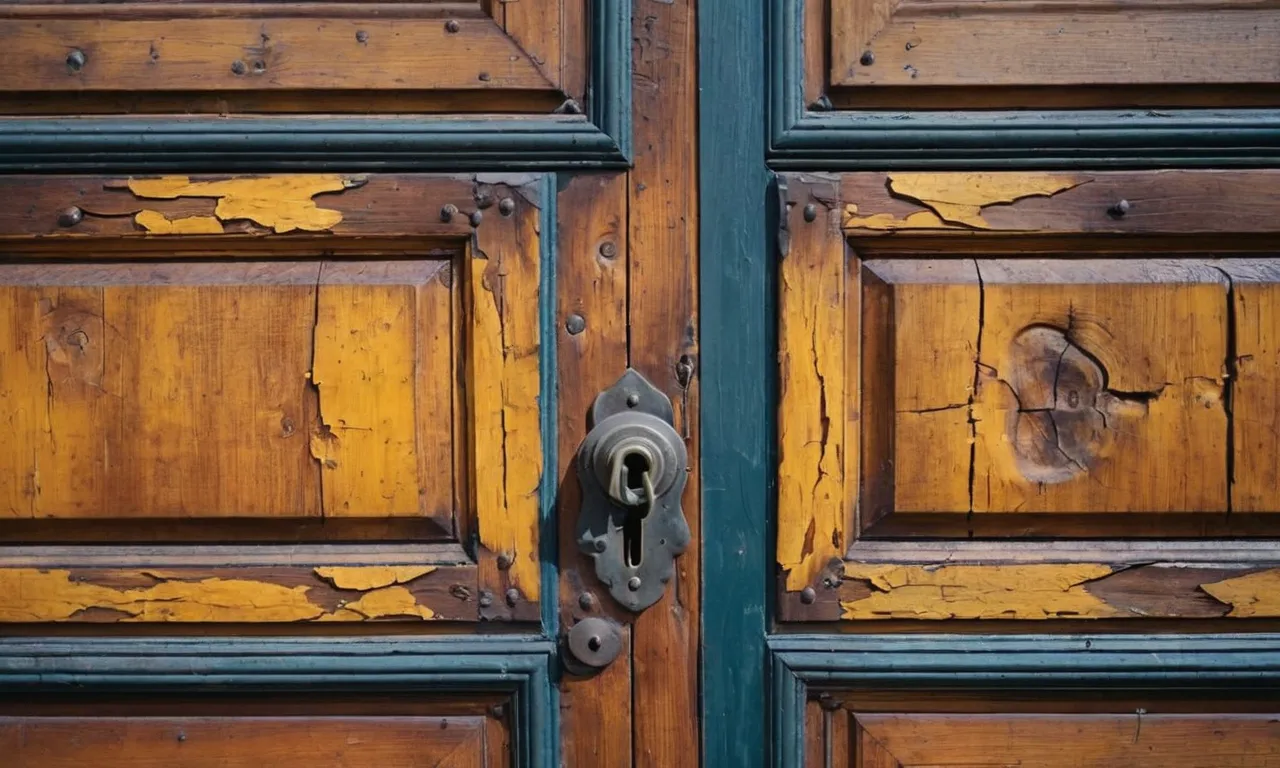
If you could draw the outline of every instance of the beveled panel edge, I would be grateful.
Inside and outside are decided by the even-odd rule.
[[[1019,168],[1137,168],[1226,166],[1239,167],[1272,164],[1280,160],[1280,109],[1083,110],[969,111],[832,111],[812,108],[804,102],[804,3],[820,0],[780,0],[768,4],[767,32],[769,167],[781,170],[966,169]]]

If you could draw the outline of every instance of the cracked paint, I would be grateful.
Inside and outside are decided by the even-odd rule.
[[[1232,618],[1273,618],[1280,617],[1280,569],[1272,569],[1221,581],[1200,585],[1200,589],[1218,601],[1231,606],[1231,611],[1227,615]]]
[[[327,192],[339,192],[364,184],[364,178],[329,174],[299,174],[293,175],[251,176],[213,181],[193,181],[187,176],[177,176],[128,180],[128,187],[136,196],[147,199],[212,198],[217,200],[213,217],[199,216],[171,221],[158,212],[145,210],[135,215],[135,221],[153,234],[222,233],[222,223],[233,220],[246,220],[280,233],[295,231],[328,231],[343,220],[343,212],[319,207],[313,199],[316,195]]]
[[[401,584],[436,570],[429,566],[354,566],[315,569],[316,575],[342,588],[364,593],[331,611],[311,599],[311,585],[287,586],[263,580],[214,578],[185,581],[156,570],[138,574],[145,580],[157,582],[148,586],[126,588],[99,584],[65,570],[45,570],[25,568],[0,569],[0,593],[12,599],[0,598],[0,623],[23,622],[57,622],[74,620],[83,612],[98,609],[118,612],[126,622],[257,622],[342,621],[397,617],[434,618],[435,613]]]
[[[862,580],[869,584],[873,592],[865,598],[841,602],[843,619],[1005,619],[1038,620],[1057,618],[1106,618],[1118,615],[1118,610],[1088,592],[1085,585],[1114,573],[1113,567],[1100,564],[1048,564],[1005,566],[924,566],[845,563],[844,573],[847,580]]]
[[[895,173],[887,175],[889,190],[893,196],[921,205],[929,210],[911,213],[902,218],[883,212],[862,216],[856,203],[845,206],[845,227],[872,230],[991,229],[991,225],[982,216],[982,209],[993,205],[1012,204],[1029,197],[1050,197],[1085,183],[1087,179],[1061,174],[1019,173]]]

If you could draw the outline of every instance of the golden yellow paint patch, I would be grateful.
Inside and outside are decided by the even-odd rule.
[[[949,224],[930,211],[922,211],[910,214],[901,220],[888,213],[880,213],[863,217],[858,215],[859,209],[856,204],[846,204],[843,226],[847,229],[862,229],[886,231],[943,229],[960,229],[955,225]]]
[[[1058,564],[999,566],[974,566],[962,565],[933,567],[845,563],[845,578],[867,581],[874,592],[866,598],[841,603],[844,619],[997,619],[1104,618],[1118,615],[1116,610],[1087,591],[1083,583],[1110,575],[1114,569],[1103,564]]]
[[[296,230],[323,231],[331,229],[344,218],[340,211],[319,208],[312,198],[319,193],[341,191],[361,184],[362,180],[337,175],[307,174],[246,177],[215,181],[191,181],[187,176],[175,176],[150,179],[130,179],[127,186],[138,197],[154,199],[176,199],[184,197],[216,198],[215,216],[222,222],[238,219],[251,221],[280,233]]]
[[[436,566],[350,566],[346,567],[319,567],[315,569],[316,575],[332,584],[335,588],[365,591],[409,582],[436,570]]]
[[[209,216],[193,216],[169,219],[159,212],[152,210],[142,210],[134,216],[135,223],[151,234],[156,235],[215,234],[222,234],[224,230],[223,226],[217,217]]]
[[[978,229],[987,229],[991,226],[981,216],[981,209],[991,205],[1012,203],[1026,197],[1048,197],[1079,185],[1081,180],[1071,175],[1036,173],[896,173],[889,175],[889,186],[894,195],[920,203],[933,211],[942,221]]]
[[[1232,606],[1232,611],[1226,615],[1235,618],[1271,618],[1280,617],[1280,569],[1273,569],[1208,584],[1200,585],[1200,589],[1219,601]]]
[[[321,621],[343,621],[414,616],[423,619],[432,619],[436,615],[427,607],[419,604],[411,591],[401,586],[392,586],[373,591],[322,618]]]

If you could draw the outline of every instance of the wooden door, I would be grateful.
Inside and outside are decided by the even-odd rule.
[[[700,574],[693,60],[689,3],[635,10],[620,2],[522,0],[518,3],[0,3],[7,67],[0,84],[0,424],[0,741],[6,766],[665,766],[697,764],[696,720]],[[640,612],[617,602],[576,540],[581,496],[575,453],[591,427],[591,403],[630,371],[651,384],[689,461],[671,470],[691,477],[679,502],[692,538],[656,604]],[[589,618],[588,650],[615,649],[614,658],[578,659],[568,638]],[[631,28],[647,41],[631,50]]]

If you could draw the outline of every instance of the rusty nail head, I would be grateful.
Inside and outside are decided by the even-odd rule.
[[[873,52],[869,50],[863,52],[860,58],[860,63],[864,66],[871,66],[875,61],[875,56]]]
[[[615,258],[617,254],[617,248],[615,243],[611,242],[605,242],[599,246],[599,252],[602,257],[609,259]]]
[[[478,601],[480,607],[487,608],[491,606],[493,601],[491,593],[487,591],[482,591]]]
[[[448,33],[453,34],[459,32],[460,28],[459,23],[455,20],[448,20],[445,24],[445,28]]]
[[[73,71],[79,71],[86,65],[87,59],[83,51],[79,49],[74,49],[66,56],[66,65]]]
[[[83,218],[83,211],[74,205],[63,210],[58,214],[57,221],[58,225],[62,227],[71,227],[81,222]]]
[[[585,611],[593,610],[596,602],[594,596],[588,592],[584,592],[579,595],[578,602],[580,608]]]
[[[807,605],[815,602],[816,593],[812,586],[807,586],[800,592],[800,599],[802,603]]]
[[[231,65],[231,71],[237,75],[242,75],[246,73],[247,69],[246,64],[241,60],[235,60]]]
[[[458,208],[453,204],[446,204],[441,210],[440,217],[442,222],[450,222],[454,215],[458,214]]]
[[[513,558],[508,554],[506,552],[498,554],[496,561],[497,567],[502,570],[507,570],[513,565]]]
[[[498,203],[499,212],[504,216],[509,216],[515,211],[515,204],[513,198],[502,198]]]
[[[581,333],[585,330],[585,319],[580,315],[576,313],[570,315],[566,320],[565,326],[567,331],[570,335],[577,335]]]
[[[628,581],[627,585],[629,590],[634,591],[639,590],[642,584],[640,577],[632,576]]]
[[[804,205],[803,212],[803,217],[806,222],[812,222],[816,220],[817,216],[817,207],[812,203]]]
[[[518,589],[514,588],[510,588],[506,590],[505,597],[506,601],[509,606],[515,606],[520,598],[520,593]]]
[[[482,213],[480,211],[476,211],[470,214],[469,220],[471,227],[477,227],[481,224],[483,217]]]
[[[366,43],[368,40],[368,35],[367,31],[363,30],[358,30],[356,33],[356,38],[357,42],[362,43]]]

